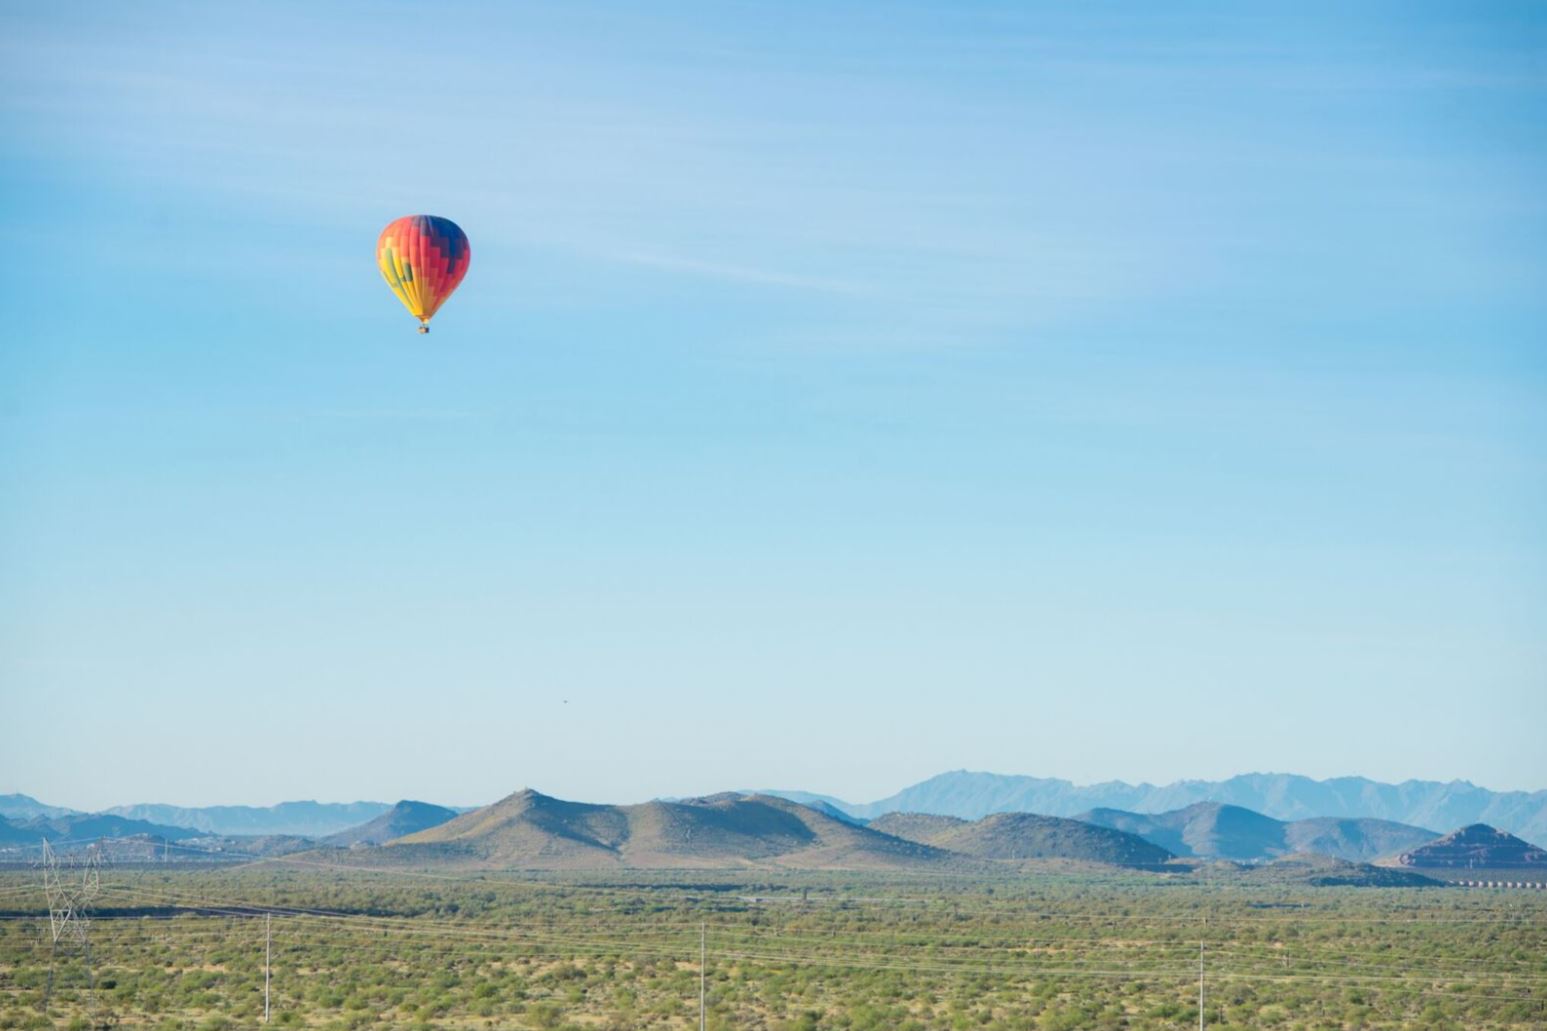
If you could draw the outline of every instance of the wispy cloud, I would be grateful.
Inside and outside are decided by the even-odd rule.
[[[321,409],[303,410],[297,413],[300,417],[351,422],[405,422],[456,423],[472,421],[488,417],[488,413],[465,409],[407,408],[348,408],[344,409]]]
[[[853,296],[874,296],[877,292],[874,288],[840,280],[786,273],[712,260],[637,251],[626,251],[600,255],[605,258],[626,264],[678,272],[729,282]]]

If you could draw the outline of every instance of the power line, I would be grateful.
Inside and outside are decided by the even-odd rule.
[[[773,932],[731,934],[731,941],[745,941],[755,946],[761,940],[771,937],[786,943],[811,943],[821,947],[844,944],[893,949],[907,945],[883,934],[880,942],[815,935],[802,935],[779,931]],[[391,921],[418,928],[466,929],[474,925],[422,917],[387,917],[359,914],[341,914],[335,911],[271,906],[270,911],[309,915],[329,919],[363,920],[378,924]],[[140,894],[159,900],[169,900],[209,910],[224,906],[242,906],[246,903],[233,903],[163,890]],[[974,952],[1030,961],[1035,958],[1032,954],[1020,951],[1010,952],[1004,947],[986,946],[957,950],[968,955],[940,957],[948,962],[957,959],[972,960]],[[1361,962],[1348,957],[1336,955],[1325,960],[1300,959],[1296,965],[1336,964],[1339,968],[1358,967],[1373,971],[1390,970],[1393,965]],[[1495,965],[1484,967],[1426,967],[1435,974],[1471,974],[1483,969],[1493,976],[1514,973],[1527,977],[1533,976],[1514,970],[1503,970]],[[1156,948],[1167,951],[1181,944],[1147,943],[1144,952],[1153,953]],[[1246,952],[1249,946],[1236,950],[1245,959],[1263,959]],[[636,931],[629,934],[629,944],[638,944],[643,940]],[[538,939],[543,937],[541,932],[523,931],[524,935]],[[1077,939],[1083,943],[1102,943],[1104,939]],[[673,929],[665,926],[657,933],[670,935]],[[572,932],[559,938],[568,941],[576,940]],[[614,946],[624,944],[616,941],[606,941],[599,944]],[[229,909],[230,915],[244,915],[240,909]],[[1282,958],[1277,950],[1271,950],[1271,959]],[[1060,939],[1044,939],[1055,944],[1064,944]],[[1414,969],[1410,960],[1403,969]]]
[[[401,926],[420,932],[424,930],[482,935],[501,935],[502,930],[417,916],[389,916],[361,915],[295,907],[272,907],[269,911],[309,916],[323,920],[355,921],[375,927]],[[1495,965],[1462,967],[1407,963],[1397,969],[1394,964],[1364,963],[1335,955],[1323,960],[1300,957],[1295,966],[1325,966],[1336,963],[1339,969],[1355,968],[1370,972],[1396,971],[1411,975],[1418,972],[1436,977],[1462,977],[1467,974],[1537,981],[1543,978],[1514,969],[1500,969]],[[784,932],[754,933],[730,933],[730,941],[755,947],[770,938],[786,946],[832,947],[848,944],[866,949],[907,947],[907,943],[892,940],[872,941],[799,935]],[[967,963],[993,958],[1039,969],[1036,954],[986,946],[966,949],[936,958],[937,963]],[[594,944],[605,947],[636,947],[648,940],[637,933],[630,933],[626,941],[576,937],[574,932],[556,934],[522,930],[520,940]],[[160,902],[169,901],[206,910],[232,905],[202,896],[190,896],[167,892],[139,892],[129,891]],[[1282,954],[1254,955],[1241,950],[1238,958],[1249,961],[1279,960]],[[1150,944],[1142,950],[1144,959],[1152,956],[1156,950],[1171,952],[1172,944]],[[1101,960],[1131,957],[1138,958],[1133,949],[1122,949],[1120,957],[1097,957]],[[663,946],[682,939],[672,937],[670,926],[656,932],[668,937]],[[252,916],[256,913],[231,908],[220,912]],[[1104,940],[1079,940],[1083,943],[1100,943]],[[254,903],[251,910],[261,909]],[[234,906],[249,906],[240,902]]]
[[[1027,963],[1024,958],[1007,957],[996,964],[979,957],[946,958],[925,962],[875,961],[874,957],[851,953],[845,958],[810,953],[735,951],[724,953],[729,958],[742,958],[752,961],[944,973],[985,973],[1006,976],[1013,974],[1071,977],[1174,977],[1182,972],[1176,968],[1135,966],[1109,967],[1064,966],[1058,967]],[[419,926],[413,918],[386,918],[318,913],[296,913],[296,918],[341,926],[353,925],[356,930],[468,941],[486,945],[501,943],[539,949],[565,948],[610,952],[614,951],[681,955],[680,946],[673,948],[669,942],[646,943],[637,939],[604,941],[566,936],[534,936],[491,929],[478,930],[471,927]],[[1452,975],[1425,976],[1421,971],[1402,974],[1365,974],[1331,975],[1319,973],[1281,974],[1223,970],[1215,975],[1224,980],[1297,981],[1383,985],[1408,985],[1416,983],[1445,983],[1471,985],[1517,981],[1508,974],[1486,973],[1481,977],[1458,978]],[[780,935],[770,935],[778,943]]]

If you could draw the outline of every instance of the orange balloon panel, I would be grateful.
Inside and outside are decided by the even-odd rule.
[[[421,332],[426,331],[430,319],[461,282],[470,264],[470,249],[466,235],[454,222],[437,216],[411,215],[394,220],[381,232],[377,247],[378,265],[389,286],[411,314],[421,321]]]

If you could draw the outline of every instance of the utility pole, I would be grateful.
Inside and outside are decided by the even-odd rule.
[[[701,921],[700,989],[700,1031],[706,1031],[706,992],[705,988],[706,956],[706,924]]]
[[[270,1019],[270,992],[271,970],[271,915],[265,912],[265,954],[264,977],[264,1008],[263,1021],[266,1025]]]
[[[1204,943],[1200,940],[1199,963],[1199,1000],[1198,1004],[1199,1014],[1199,1031],[1204,1031],[1205,1027],[1204,1004]]]

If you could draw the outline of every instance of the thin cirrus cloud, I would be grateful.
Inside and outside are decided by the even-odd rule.
[[[448,109],[403,96],[388,109],[363,89],[365,52],[321,75],[329,103],[318,104],[316,77],[294,86],[307,59],[264,54],[220,64],[196,51],[162,68],[148,68],[128,49],[55,40],[16,42],[31,89],[11,90],[10,117],[29,126],[29,136],[102,155],[143,185],[306,211],[323,222],[355,223],[364,211],[394,210],[415,194],[479,213],[482,239],[553,250],[686,278],[842,295],[883,304],[1001,320],[1174,286],[1188,267],[1196,280],[1210,265],[1206,227],[1188,248],[1162,242],[1164,227],[1144,214],[1166,211],[1163,187],[1114,180],[1076,205],[1106,212],[1080,228],[1078,216],[1049,214],[1069,183],[1035,154],[1009,145],[993,118],[947,98],[922,96],[903,79],[881,82],[847,107],[882,111],[917,99],[912,117],[853,130],[849,111],[823,112],[815,98],[842,87],[839,75],[785,75],[795,112],[753,134],[729,112],[668,96],[636,97],[604,69],[583,99],[566,99],[558,89],[525,96],[521,85],[539,73],[528,67],[516,81],[476,55],[460,69],[474,100]],[[1059,134],[1048,138],[1067,158],[1083,154],[1095,178],[1108,177],[1117,152],[1097,136],[1083,143]],[[413,156],[460,152],[474,139],[482,151],[477,169],[465,174]],[[706,94],[736,84],[730,68],[715,64],[696,73]],[[943,148],[972,157],[968,171],[939,153]],[[897,154],[897,162],[878,166],[868,155],[876,149]],[[403,124],[415,125],[414,143],[405,155]],[[488,139],[491,116],[503,131]]]

